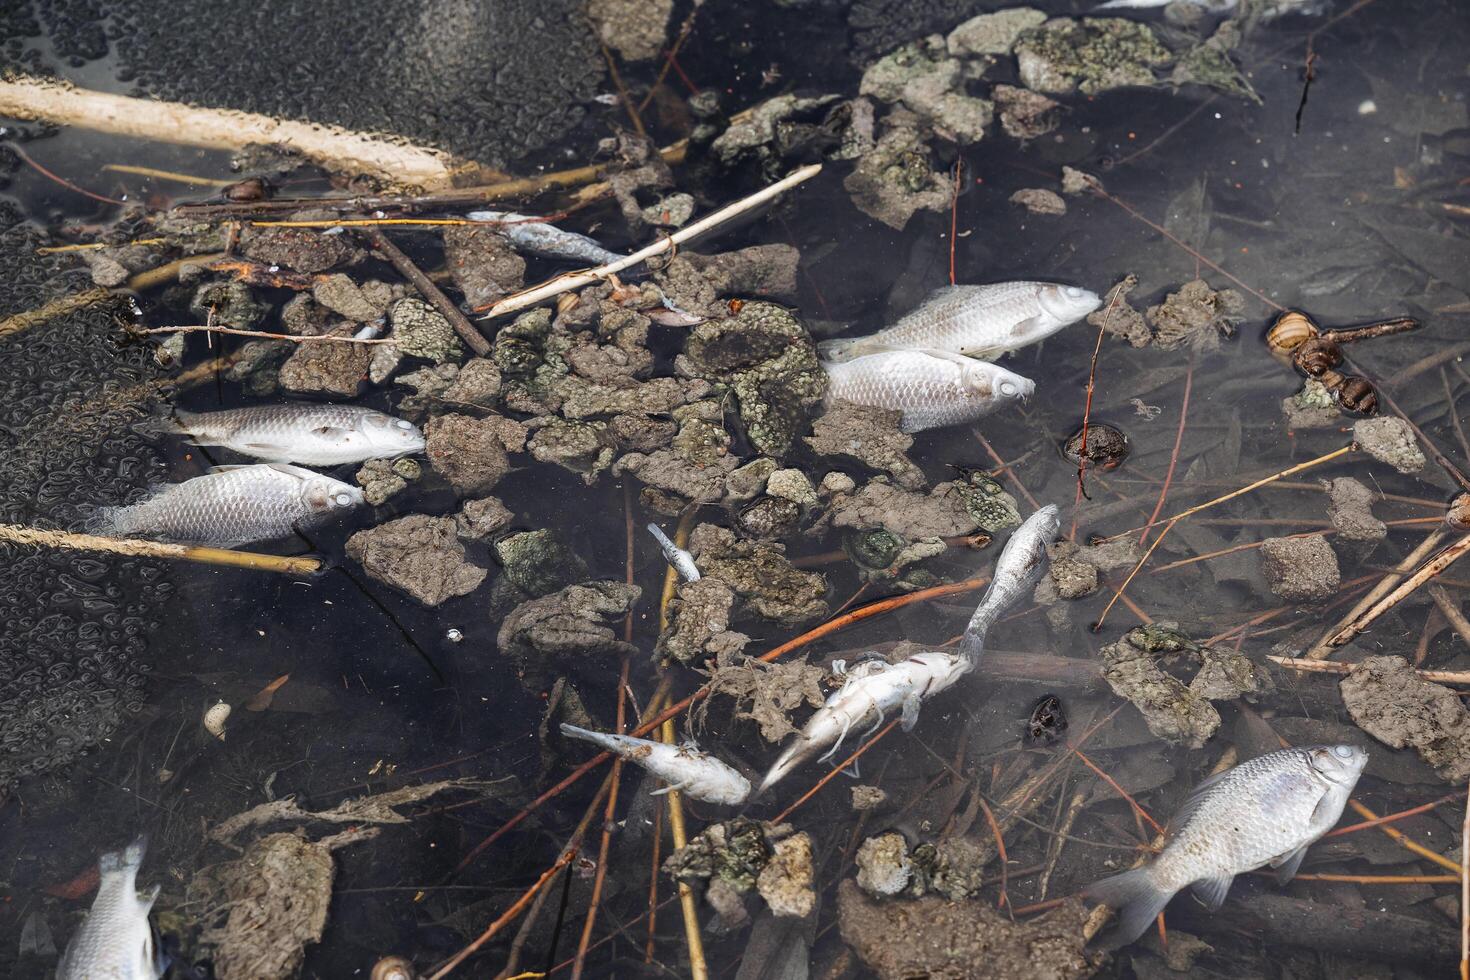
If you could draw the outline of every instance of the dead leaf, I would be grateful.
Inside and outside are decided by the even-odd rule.
[[[270,707],[276,691],[282,687],[290,678],[290,674],[284,674],[272,681],[248,700],[245,705],[246,710],[257,712],[265,711]]]

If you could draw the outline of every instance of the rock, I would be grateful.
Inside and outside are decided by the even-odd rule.
[[[1054,553],[1049,566],[1048,573],[1056,588],[1059,598],[1069,600],[1083,597],[1097,590],[1099,586],[1099,569],[1092,564]]]
[[[363,488],[365,501],[373,506],[380,506],[390,498],[407,488],[407,480],[401,475],[394,471],[392,461],[384,459],[373,459],[365,462],[355,474],[354,479]]]
[[[958,59],[950,57],[942,37],[933,35],[924,39],[904,45],[869,66],[860,82],[860,93],[888,102],[899,102],[931,123],[939,134],[962,144],[969,144],[981,139],[992,118],[992,105],[988,101],[963,94],[966,68]]]
[[[479,496],[488,493],[511,468],[507,453],[523,451],[526,434],[525,425],[496,415],[480,418],[450,413],[433,419],[425,426],[426,454],[432,466],[445,477],[460,496]]]
[[[740,512],[737,517],[737,526],[749,537],[762,540],[776,540],[793,534],[800,522],[802,509],[791,501],[770,496],[763,496]]]
[[[1061,183],[1062,193],[1069,196],[1076,196],[1102,187],[1102,183],[1093,175],[1065,165],[1062,168],[1062,179]]]
[[[284,390],[298,394],[355,397],[362,386],[372,357],[373,345],[328,342],[308,343],[295,344],[295,349],[280,368],[279,381]],[[348,336],[355,332],[352,324],[343,323],[330,331],[333,335]]]
[[[998,84],[992,87],[991,93],[1003,132],[1014,139],[1023,140],[1035,139],[1053,131],[1058,126],[1058,102],[1044,95],[1016,86]]]
[[[811,435],[803,439],[813,452],[823,456],[844,456],[856,459],[875,470],[889,474],[898,486],[909,490],[923,488],[925,481],[923,471],[906,456],[915,439],[899,429],[900,411],[857,405],[836,399],[829,404],[825,413],[814,422]]]
[[[816,895],[813,887],[814,877],[812,845],[810,836],[803,831],[776,841],[772,855],[757,877],[756,886],[758,892],[774,915],[800,918],[809,915],[816,906]]]
[[[449,518],[410,515],[352,535],[346,543],[346,553],[359,563],[371,578],[397,588],[426,606],[437,606],[449,598],[470,594],[484,581],[488,571],[466,562],[464,545],[456,538],[456,522]]]
[[[745,302],[733,316],[701,323],[690,331],[684,353],[676,359],[676,369],[685,376],[702,379],[733,392],[747,436],[758,452],[779,457],[789,450],[798,431],[805,428],[807,411],[821,400],[827,386],[827,377],[819,362],[813,340],[798,320],[784,308],[762,301]]]
[[[711,699],[716,695],[730,698],[734,704],[733,719],[755,721],[762,739],[776,745],[799,731],[791,719],[793,713],[805,706],[815,708],[822,706],[827,698],[822,685],[827,676],[826,670],[799,659],[769,663],[753,658],[721,655],[707,683]],[[710,698],[696,709],[695,719],[702,725],[707,715]]]
[[[784,469],[773,472],[767,481],[766,492],[770,496],[792,502],[803,508],[815,507],[818,502],[817,494],[808,477],[800,469]]]
[[[538,529],[508,536],[495,542],[494,549],[497,558],[503,566],[506,578],[523,594],[539,597],[555,592],[587,576],[587,565],[579,554],[570,549],[558,533],[550,529]]]
[[[1048,577],[1057,594],[1058,599],[1075,599],[1090,594],[1097,589],[1102,573],[1133,566],[1139,558],[1140,550],[1136,538],[1124,536],[1103,543],[1083,546],[1064,539],[1049,546],[1050,558]]]
[[[396,346],[391,344],[373,345],[373,353],[369,363],[368,374],[370,382],[374,385],[380,385],[391,377],[396,371],[402,361],[402,352],[398,350]]]
[[[1009,198],[1011,203],[1023,206],[1032,214],[1043,215],[1064,215],[1067,211],[1065,202],[1061,196],[1052,191],[1038,188],[1029,188],[1015,191]]]
[[[607,422],[608,430],[620,450],[648,453],[670,445],[678,431],[678,425],[674,421],[637,414],[627,413],[613,416]]]
[[[523,288],[526,262],[493,227],[455,226],[446,228],[443,235],[446,265],[455,284],[464,296],[465,305],[471,308],[485,307]]]
[[[658,638],[655,648],[655,656],[688,664],[702,661],[708,657],[730,657],[740,652],[749,641],[749,636],[729,630],[736,594],[730,586],[716,578],[704,578],[679,584],[669,607],[669,626]]]
[[[973,17],[952,30],[946,38],[947,50],[953,56],[962,58],[984,55],[1008,55],[1016,41],[1024,31],[1041,25],[1048,18],[1044,12],[1028,7],[1015,7]]]
[[[1113,286],[1104,297],[1101,306],[1087,317],[1088,323],[1128,342],[1132,347],[1139,348],[1145,347],[1152,341],[1153,335],[1143,316],[1127,302],[1126,297],[1138,284],[1138,276],[1130,274]]]
[[[307,229],[284,228],[248,229],[242,234],[241,251],[246,257],[268,266],[282,266],[300,273],[319,273],[338,265],[347,263],[355,258],[356,250],[340,235],[330,235]]]
[[[642,216],[645,223],[652,226],[667,228],[679,228],[688,222],[693,215],[695,207],[695,201],[692,195],[681,192],[677,192],[666,196],[643,209]]]
[[[340,272],[321,279],[313,285],[311,294],[317,304],[336,313],[349,320],[361,323],[374,320],[384,315],[387,305],[374,302],[350,277]],[[382,295],[375,295],[375,299],[382,299]]]
[[[1147,24],[1119,18],[1084,18],[1080,20],[1063,17],[1050,20],[1039,27],[1024,31],[1014,44],[1020,79],[1027,88],[1050,94],[1068,94],[1078,89],[1086,96],[1110,89],[1131,86],[1152,86],[1156,84],[1154,68],[1171,62],[1172,56],[1159,42]]]
[[[627,453],[613,465],[613,475],[631,474],[644,483],[654,488],[676,494],[690,501],[717,501],[723,496],[726,476],[739,465],[739,459],[727,453],[710,464],[696,464],[674,449],[665,449],[647,453]]]
[[[1264,571],[1274,594],[1289,602],[1318,602],[1336,596],[1340,583],[1340,574],[1336,555],[1323,534],[1304,537],[1266,539],[1260,549]]]
[[[1353,541],[1379,541],[1387,536],[1387,525],[1372,514],[1371,507],[1376,495],[1360,482],[1350,477],[1342,477],[1327,481],[1320,481],[1329,498],[1328,511],[1329,517],[1340,538]]]
[[[842,494],[851,493],[856,487],[855,481],[849,476],[843,473],[834,471],[824,475],[819,486],[819,494],[824,498]]]
[[[1100,652],[1103,663],[1102,674],[1114,693],[1133,703],[1142,715],[1150,733],[1166,741],[1198,749],[1218,730],[1221,720],[1218,712],[1206,697],[1190,689],[1158,666],[1141,631],[1133,630],[1118,641],[1102,648]]]
[[[199,318],[197,322],[241,330],[252,330],[270,313],[270,307],[257,299],[250,287],[241,282],[231,280],[208,282],[197,288],[188,308]]]
[[[752,157],[765,166],[776,166],[792,147],[788,141],[798,130],[814,128],[798,120],[813,116],[838,101],[839,96],[830,94],[808,97],[787,94],[777,96],[754,106],[744,118],[733,121],[710,144],[710,154],[726,168],[734,168],[744,159]]]
[[[1341,415],[1331,392],[1318,379],[1307,378],[1300,392],[1281,401],[1282,410],[1288,429],[1335,428],[1341,424]]]
[[[743,298],[765,297],[790,301],[796,297],[796,275],[801,253],[793,246],[782,244],[769,244],[708,256],[692,253],[684,253],[673,258],[654,276],[667,300],[681,311],[708,318],[728,315],[728,308],[718,298],[732,296]]]
[[[595,483],[600,473],[612,465],[617,456],[618,447],[605,422],[566,421],[555,416],[531,421],[528,425],[532,432],[526,448],[537,461],[552,463],[570,471],[580,474],[589,486]]]
[[[437,364],[449,361],[457,361],[464,356],[463,345],[448,320],[428,303],[414,298],[405,298],[393,306],[391,313],[392,337],[396,346],[404,355],[422,358]]]
[[[286,302],[281,311],[281,320],[286,332],[296,336],[310,336],[324,334],[341,322],[324,307],[315,302],[309,294],[303,292],[296,295]]]
[[[493,360],[476,357],[462,364],[452,384],[439,395],[444,402],[481,407],[489,407],[493,404],[501,389],[501,375]]]
[[[852,172],[844,178],[843,185],[860,211],[896,230],[902,231],[916,211],[922,209],[941,212],[949,209],[953,195],[952,179],[932,169],[929,149],[921,134],[916,117],[889,115],[883,132],[872,149],[861,156]]]
[[[968,534],[978,529],[979,524],[966,508],[964,498],[953,490],[955,483],[941,483],[927,493],[902,489],[877,476],[854,493],[834,498],[828,518],[833,526],[860,529],[883,528],[907,540],[946,537]]]
[[[746,501],[751,500],[763,493],[769,478],[777,469],[778,465],[775,461],[767,457],[759,457],[754,460],[731,471],[725,479],[726,499],[732,501]]]
[[[457,535],[463,540],[476,541],[484,540],[508,526],[514,519],[513,513],[496,497],[486,497],[481,499],[465,500],[461,509],[454,517]]]
[[[1145,316],[1155,332],[1155,345],[1162,349],[1171,350],[1188,345],[1194,350],[1205,351],[1218,349],[1221,336],[1232,336],[1244,308],[1244,300],[1238,292],[1227,289],[1216,292],[1203,280],[1197,279],[1187,283],[1176,292],[1168,294],[1164,303],[1148,309]]]
[[[965,837],[947,837],[934,846],[933,868],[929,873],[929,889],[954,902],[964,901],[979,892],[985,882],[984,869],[994,855],[993,850]]]
[[[581,585],[570,585],[558,592],[523,603],[506,616],[498,633],[498,645],[501,653],[526,659],[535,654],[555,656],[575,655],[582,657],[598,654],[636,654],[637,647],[619,640],[610,622],[626,614],[641,594],[639,587],[611,581],[596,581]]]
[[[793,832],[789,824],[775,825],[742,817],[737,817],[731,820],[710,825],[668,856],[662,867],[663,872],[679,881],[692,884],[704,881],[724,880],[738,893],[745,893],[755,887],[759,876],[775,852],[775,844]]]
[[[1171,73],[1169,80],[1173,85],[1198,84],[1259,104],[1261,100],[1246,77],[1232,60],[1230,54],[1240,41],[1241,29],[1234,21],[1222,21],[1214,34],[1181,54]]]
[[[1359,420],[1354,424],[1353,432],[1355,445],[1378,460],[1394,467],[1398,472],[1406,474],[1419,472],[1426,464],[1426,458],[1419,448],[1412,429],[1405,421],[1393,415]]]
[[[912,864],[909,857],[907,843],[902,834],[891,832],[867,838],[859,848],[855,858],[857,870],[856,881],[859,888],[871,895],[879,897],[890,897],[898,894],[908,887],[912,874]]]
[[[421,416],[432,406],[439,402],[444,392],[452,386],[458,375],[458,365],[444,364],[432,367],[425,367],[396,378],[396,383],[413,389],[413,393],[400,399],[398,406],[398,414],[413,417]]]
[[[1101,963],[1101,953],[1092,958],[1086,953],[1083,927],[1089,915],[1081,901],[1071,897],[1061,907],[1018,923],[982,902],[952,902],[938,895],[914,899],[875,900],[866,896],[853,880],[846,880],[837,889],[838,920],[841,936],[880,980],[909,980],[914,977],[963,978],[982,975],[989,980],[1078,980],[1092,975]]]
[[[88,265],[93,283],[98,286],[106,288],[113,288],[125,284],[130,276],[129,270],[115,257],[107,253],[112,250],[94,250],[81,252],[81,257]]]
[[[293,833],[270,834],[251,843],[239,859],[213,869],[212,883],[219,882],[218,908],[229,910],[223,927],[206,931],[200,942],[212,950],[213,974],[221,980],[281,980],[298,975],[303,960],[305,946],[319,941],[325,927],[335,871],[331,851],[331,839],[315,843]]]
[[[866,812],[879,808],[888,798],[887,793],[878,786],[858,785],[851,788],[853,810],[859,812]]]
[[[1359,662],[1339,684],[1345,706],[1354,723],[1376,739],[1396,749],[1412,748],[1448,782],[1458,785],[1470,778],[1470,714],[1454,691],[1422,678],[1403,657],[1375,656]]]
[[[1229,650],[1210,647],[1201,651],[1203,663],[1189,686],[1192,692],[1211,701],[1231,701],[1248,694],[1270,693],[1276,689],[1269,676],[1247,657]]]
[[[691,533],[689,547],[702,574],[725,582],[744,600],[747,607],[758,615],[784,624],[793,625],[827,615],[827,583],[821,575],[796,569],[785,557],[780,545],[763,542],[737,541],[733,532],[710,524],[701,524]]]
[[[708,389],[677,378],[663,377],[641,382],[627,379],[619,383],[597,384],[578,377],[566,376],[556,384],[556,390],[561,399],[560,411],[567,419],[582,419],[605,415],[634,413],[648,415],[667,414],[677,407],[701,397]]]

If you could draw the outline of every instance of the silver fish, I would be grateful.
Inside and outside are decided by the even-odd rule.
[[[220,446],[270,462],[291,462],[319,466],[331,466],[406,455],[424,450],[424,434],[411,423],[365,407],[319,403],[293,403],[256,406],[202,413],[176,411],[174,424],[165,423],[154,427],[160,431],[174,431],[189,435],[195,445]]]
[[[733,806],[743,803],[750,794],[750,783],[743,775],[722,761],[689,745],[676,745],[618,734],[595,732],[564,723],[559,727],[564,735],[590,742],[644,768],[669,784],[650,795],[659,795],[676,790],[692,798],[706,802]]]
[[[851,730],[868,726],[865,736],[876,730],[888,712],[900,707],[903,732],[911,731],[917,723],[922,702],[950,687],[971,669],[971,661],[944,651],[925,651],[893,665],[877,659],[860,663],[847,672],[843,686],[829,697],[772,765],[756,792],[758,797],[796,768],[826,748],[822,761],[834,755]]]
[[[964,632],[958,648],[961,655],[972,661],[977,661],[983,650],[985,637],[991,625],[1033,588],[1046,567],[1049,555],[1047,548],[1061,527],[1057,505],[1048,505],[1035,512],[1011,534],[995,564],[991,581]]]
[[[493,222],[498,233],[505,237],[516,250],[547,258],[580,262],[595,266],[604,265],[623,259],[624,255],[607,249],[588,236],[568,231],[519,213],[495,211],[472,211],[465,216],[471,221]]]
[[[273,463],[218,467],[207,474],[161,488],[141,502],[127,506],[102,508],[94,521],[93,531],[119,536],[143,536],[226,547],[282,537],[296,529],[311,527],[365,502],[362,489],[297,466]]]
[[[140,838],[122,851],[103,854],[99,861],[100,881],[97,893],[86,919],[71,938],[57,966],[57,980],[157,980],[162,977],[168,965],[159,948],[148,916],[159,891],[157,884],[141,896],[137,891],[136,878],[146,850],[146,840]]]
[[[901,411],[900,428],[907,433],[973,421],[1034,393],[1034,382],[993,363],[943,351],[907,350],[874,353],[850,360],[823,364],[829,379],[827,398]]]
[[[882,350],[939,350],[990,360],[1048,337],[1097,309],[1101,302],[1096,293],[1077,287],[1041,282],[1019,281],[984,285],[958,285],[940,288],[895,324],[866,337],[827,341],[818,345],[821,357],[837,363]]]
[[[701,574],[691,553],[679,547],[655,523],[648,523],[647,529],[659,544],[667,562],[671,565],[684,581],[689,582],[699,581]]]
[[[1252,15],[1262,21],[1269,21],[1292,13],[1311,14],[1319,13],[1327,7],[1325,0],[1261,0],[1248,4]],[[1167,6],[1173,0],[1110,0],[1092,9],[1096,11],[1130,9],[1149,9]],[[1241,5],[1239,0],[1184,0],[1188,4],[1200,8],[1208,14],[1221,15],[1232,13]]]
[[[1278,882],[1285,885],[1295,874],[1308,847],[1332,828],[1338,821],[1368,758],[1364,749],[1348,745],[1292,747],[1261,755],[1202,782],[1171,820],[1170,838],[1161,854],[1145,866],[1099,881],[1085,890],[1087,895],[1118,911],[1117,940],[1127,944],[1142,935],[1175,894],[1187,886],[1212,911],[1222,906],[1235,875],[1267,865],[1276,869]]]

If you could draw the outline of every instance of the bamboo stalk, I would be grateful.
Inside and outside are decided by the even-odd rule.
[[[773,199],[785,191],[815,176],[822,170],[822,164],[812,164],[800,168],[789,175],[758,192],[723,208],[625,257],[591,270],[563,275],[531,288],[501,299],[484,311],[484,318],[489,319],[536,305],[559,294],[599,282],[647,259],[668,251],[676,246],[720,225]]]
[[[184,545],[136,539],[111,538],[97,535],[42,529],[10,524],[0,524],[0,541],[20,545],[104,552],[141,557],[182,560],[214,565],[244,568],[305,576],[313,574],[322,568],[322,560],[311,557],[288,557],[201,546]]]
[[[450,187],[459,165],[449,154],[392,137],[351,131],[332,125],[285,120],[238,110],[190,106],[174,102],[125,96],[83,89],[66,83],[13,74],[0,81],[0,114],[27,120],[41,120],[120,136],[216,149],[239,149],[252,144],[285,145],[331,171],[365,174],[385,181],[433,189]]]

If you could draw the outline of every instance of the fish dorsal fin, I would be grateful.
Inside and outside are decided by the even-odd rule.
[[[1303,860],[1309,844],[1305,844],[1295,850],[1279,856],[1270,862],[1271,866],[1276,869],[1277,884],[1284,886],[1290,882],[1297,872]]]
[[[951,362],[961,367],[970,367],[984,362],[970,356],[952,351],[936,348],[913,348],[913,352],[922,353],[935,358]]]
[[[1225,875],[1214,877],[1202,878],[1192,883],[1190,887],[1193,894],[1209,911],[1217,911],[1223,904],[1233,881],[1234,875]]]
[[[1183,830],[1209,795],[1209,790],[1223,780],[1232,770],[1226,770],[1207,778],[1197,785],[1179,807],[1169,821],[1168,829],[1171,835]]]

